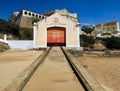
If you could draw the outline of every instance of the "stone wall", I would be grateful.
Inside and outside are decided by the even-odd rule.
[[[44,19],[46,17],[44,15],[36,13],[26,10],[22,10],[19,12],[14,12],[11,16],[11,22],[16,24],[20,26],[21,27],[29,28],[33,28],[32,23],[32,18],[38,18],[40,20]]]
[[[33,28],[32,21],[31,17],[21,16],[20,24],[18,24],[22,27],[31,28]]]

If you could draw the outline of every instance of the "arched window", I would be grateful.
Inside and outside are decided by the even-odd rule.
[[[39,15],[40,20],[41,19],[41,15]]]
[[[27,15],[27,11],[25,11],[24,14]]]
[[[33,12],[32,16],[34,17],[35,15]]]
[[[38,15],[36,14],[37,19],[38,17]]]
[[[42,16],[42,19],[44,19],[44,16]]]
[[[31,13],[29,12],[30,17],[31,15]]]

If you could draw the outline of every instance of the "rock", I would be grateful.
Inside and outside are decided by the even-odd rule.
[[[111,55],[112,54],[110,50],[106,50],[105,53],[107,55]]]
[[[101,42],[102,41],[100,41],[96,42],[93,46],[94,46],[93,50],[98,51],[103,51],[107,49]]]
[[[84,47],[83,51],[91,51],[91,48],[89,47]]]
[[[1,42],[0,43],[0,52],[2,52],[11,48],[9,46],[7,43]]]

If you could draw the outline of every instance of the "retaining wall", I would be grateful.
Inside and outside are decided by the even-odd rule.
[[[10,47],[10,48],[19,49],[33,49],[34,48],[33,41],[34,40],[7,40],[7,42]]]

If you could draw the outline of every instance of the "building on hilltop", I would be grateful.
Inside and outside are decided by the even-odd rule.
[[[119,32],[119,23],[116,21],[110,21],[112,22],[108,22],[103,25],[103,30],[107,32],[116,33],[117,33],[118,30]]]
[[[98,29],[102,29],[103,31],[103,24],[97,24],[94,26]]]
[[[45,18],[45,16],[44,15],[33,12],[26,10],[22,10],[19,12],[15,12],[11,15],[10,20],[10,22],[14,23],[20,26],[20,27],[33,28],[32,21],[33,23],[33,19],[36,19],[34,18],[41,20]]]
[[[96,24],[96,28],[98,29],[102,29],[104,33],[105,32],[112,33],[117,33],[119,30],[119,22],[115,21],[111,21],[104,24]]]
[[[57,12],[58,13],[61,15],[70,19],[73,21],[78,22],[77,15],[78,14],[74,14],[70,13],[65,9],[61,10],[56,10],[48,12],[44,14],[40,14],[30,11],[26,10],[22,10],[19,12],[15,12],[11,15],[10,20],[10,22],[14,23],[20,26],[20,27],[33,28],[33,23],[35,19],[39,19],[37,20],[40,21],[44,19]]]

